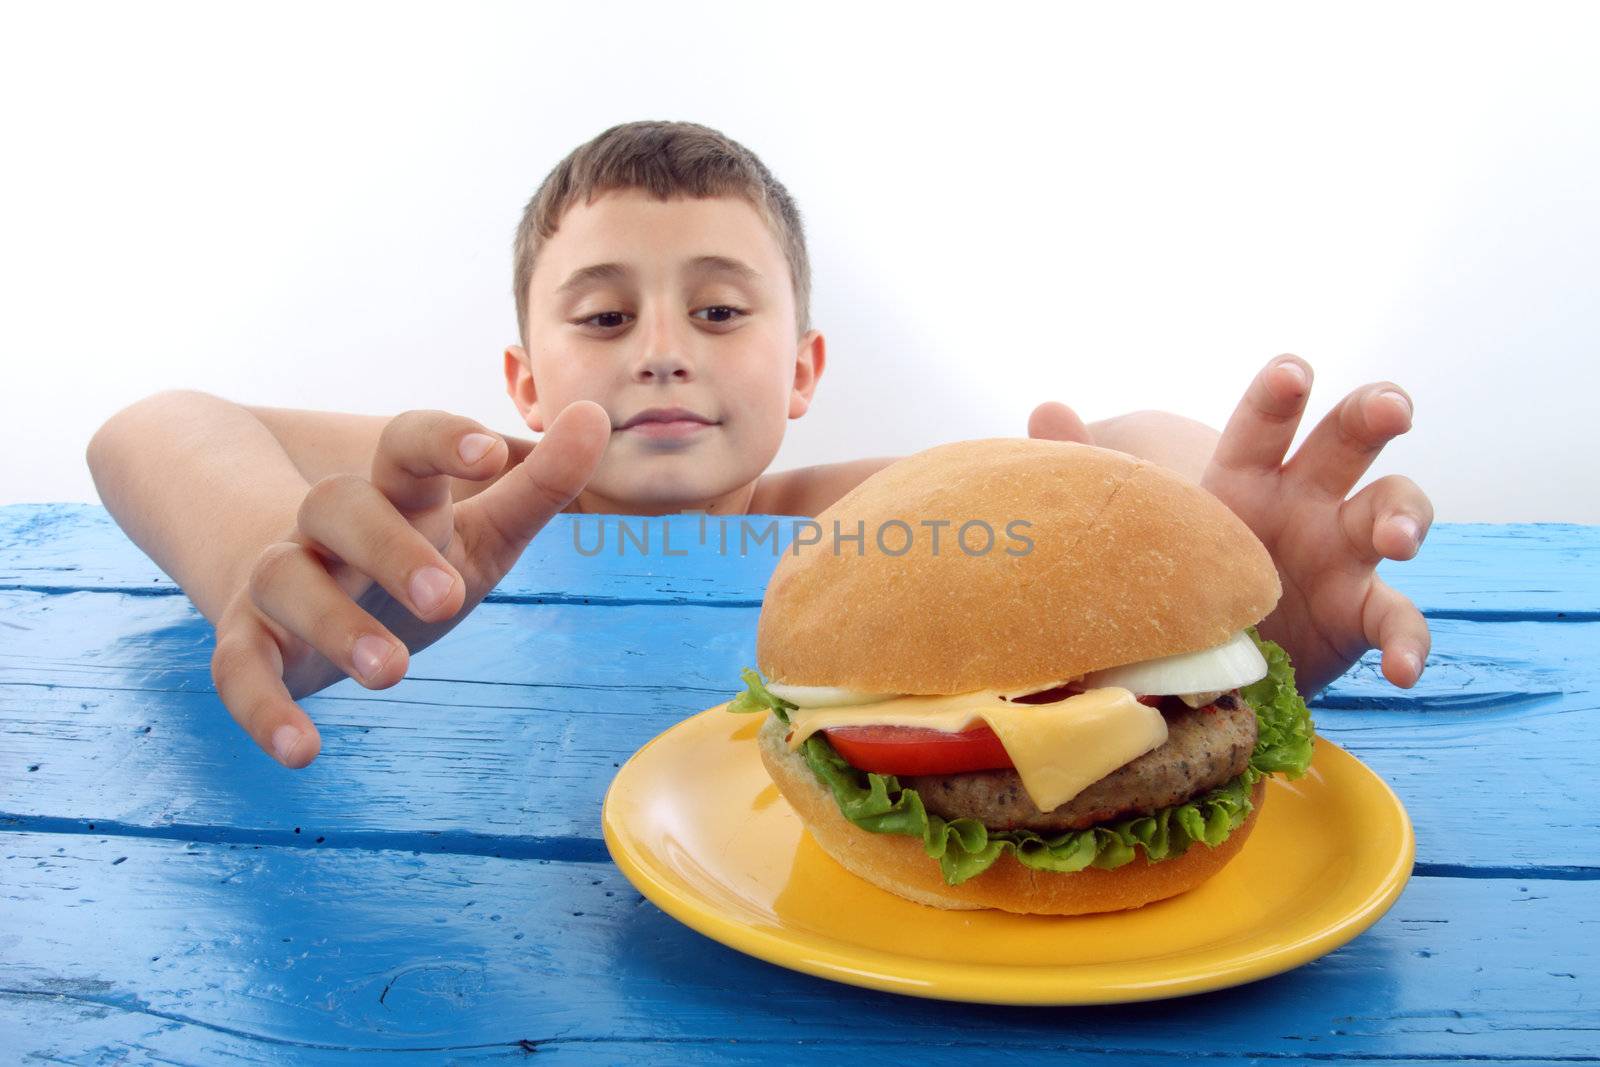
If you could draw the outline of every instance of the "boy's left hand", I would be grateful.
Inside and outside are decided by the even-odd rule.
[[[1277,565],[1283,585],[1282,599],[1259,628],[1263,636],[1280,643],[1291,656],[1298,688],[1309,696],[1346,671],[1369,647],[1382,649],[1382,672],[1394,685],[1408,689],[1418,680],[1431,645],[1427,623],[1412,601],[1376,576],[1375,569],[1381,559],[1407,560],[1415,556],[1434,516],[1430,501],[1416,484],[1400,474],[1379,478],[1346,500],[1347,495],[1389,441],[1411,429],[1412,403],[1401,387],[1386,381],[1363,386],[1350,393],[1318,423],[1291,458],[1284,461],[1306,406],[1312,378],[1310,365],[1296,356],[1280,356],[1257,375],[1222,432],[1200,482],[1239,515],[1265,544]]]
[[[1216,443],[1199,481],[1243,519],[1272,554],[1283,584],[1282,598],[1258,630],[1284,647],[1295,667],[1297,687],[1308,697],[1345,672],[1368,648],[1382,648],[1382,672],[1393,684],[1407,689],[1418,681],[1431,644],[1426,621],[1411,601],[1376,576],[1376,564],[1383,558],[1402,560],[1414,557],[1434,517],[1429,499],[1411,480],[1395,474],[1378,479],[1347,500],[1346,496],[1388,442],[1411,428],[1411,399],[1393,383],[1373,383],[1353,391],[1316,426],[1293,456],[1284,462],[1310,395],[1311,368],[1296,356],[1280,356],[1256,376]],[[1068,408],[1054,403],[1036,410],[1028,428],[1032,437],[1090,442],[1094,436]],[[1213,435],[1192,422],[1174,419],[1174,428]]]

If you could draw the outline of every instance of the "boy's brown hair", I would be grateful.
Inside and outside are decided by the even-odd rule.
[[[638,121],[613,126],[574,150],[549,173],[526,207],[514,243],[514,290],[520,338],[527,343],[529,289],[536,257],[543,242],[553,236],[564,213],[581,199],[586,204],[607,191],[641,188],[663,202],[675,197],[698,198],[734,195],[750,203],[767,222],[788,262],[794,292],[798,335],[809,330],[810,269],[799,210],[784,187],[751,151],[712,128],[689,122]]]

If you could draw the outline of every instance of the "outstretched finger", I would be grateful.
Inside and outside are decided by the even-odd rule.
[[[1370,646],[1381,650],[1381,665],[1384,676],[1397,687],[1409,688],[1415,684],[1422,673],[1431,644],[1431,637],[1425,619],[1409,598],[1374,576],[1362,609],[1362,623],[1365,639]]]
[[[281,652],[266,626],[253,617],[239,619],[218,642],[212,658],[212,676],[219,698],[236,721],[262,749],[288,768],[300,768],[310,763],[320,752],[321,737],[311,720],[292,699],[283,681]]]
[[[488,488],[456,505],[457,528],[467,537],[490,553],[503,573],[550,518],[564,509],[583,489],[599,465],[614,430],[605,409],[593,401],[576,401],[562,410],[524,460]]]
[[[1352,392],[1322,419],[1307,437],[1285,468],[1285,475],[1327,497],[1343,499],[1390,440],[1411,429],[1412,401],[1397,384],[1382,382],[1364,386]]]
[[[421,621],[441,621],[455,616],[462,604],[464,584],[441,553],[418,531],[374,485],[352,474],[322,480],[307,494],[298,514],[298,532],[321,552],[333,556],[371,578]]]
[[[382,432],[373,461],[372,482],[402,513],[415,513],[450,503],[450,476],[474,480],[486,479],[502,469],[508,449],[503,440],[471,419],[440,411],[409,411],[391,419]]]
[[[1270,362],[1254,379],[1224,428],[1212,454],[1211,463],[1233,471],[1275,471],[1280,467],[1297,430],[1311,386],[1312,374],[1309,364],[1294,355],[1283,355]]]
[[[295,542],[281,542],[265,549],[250,577],[249,592],[257,610],[289,633],[307,644],[349,676],[370,689],[388,688],[402,680],[409,664],[409,651],[402,641],[354,601],[329,574],[310,549]]]
[[[1037,406],[1030,416],[1028,424],[1028,436],[1032,439],[1038,439],[1077,442],[1088,444],[1093,443],[1091,434],[1086,425],[1073,409],[1059,402],[1049,401]]]
[[[1347,541],[1362,563],[1373,564],[1381,559],[1408,560],[1415,556],[1433,520],[1433,508],[1428,498],[1413,480],[1400,475],[1390,475],[1372,482],[1339,507],[1339,520]]]

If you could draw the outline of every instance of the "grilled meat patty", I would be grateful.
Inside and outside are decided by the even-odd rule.
[[[1231,692],[1205,708],[1192,709],[1174,698],[1163,701],[1161,709],[1170,731],[1165,743],[1086,788],[1082,793],[1050,812],[1040,812],[1028,796],[1016,771],[1009,769],[942,775],[901,777],[902,784],[917,789],[927,810],[949,819],[972,817],[994,830],[1027,829],[1042,833],[1058,833],[1170,807],[1227,782],[1245,771],[1258,739],[1255,710]]]

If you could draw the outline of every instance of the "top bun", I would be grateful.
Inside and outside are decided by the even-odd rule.
[[[1270,554],[1244,523],[1210,493],[1165,468],[1107,449],[1060,441],[994,438],[943,444],[904,458],[866,479],[817,517],[822,539],[787,551],[769,581],[758,625],[757,664],[767,679],[777,683],[905,694],[950,694],[982,689],[1034,688],[1103,668],[1213,647],[1267,615],[1282,592]],[[837,540],[862,531],[862,542]]]

